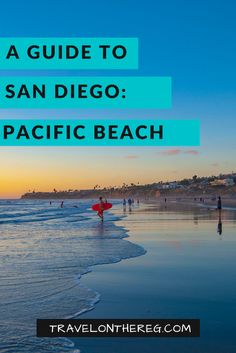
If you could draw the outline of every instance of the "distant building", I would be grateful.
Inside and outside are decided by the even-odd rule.
[[[162,184],[160,187],[160,188],[165,190],[168,189],[173,189],[171,190],[176,189],[183,187],[176,182],[168,182],[170,183]]]
[[[209,182],[206,178],[204,181],[203,179],[200,183],[200,185],[206,186],[204,185],[209,185]]]
[[[233,186],[235,183],[233,178],[226,178],[227,179],[224,179],[226,187],[227,186]]]
[[[228,178],[224,179],[216,179],[209,184],[212,186],[233,186],[235,183],[233,179],[231,178]]]
[[[166,190],[166,189],[170,189],[170,187],[169,183],[165,183],[167,184],[162,184],[161,187],[161,189]]]

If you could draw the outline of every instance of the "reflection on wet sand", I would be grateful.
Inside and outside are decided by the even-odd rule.
[[[234,328],[236,283],[234,279],[236,274],[235,260],[236,256],[236,248],[235,225],[236,212],[223,209],[219,218],[219,210],[214,207],[191,205],[183,205],[183,203],[173,203],[169,202],[150,204],[132,205],[132,211],[129,215],[128,204],[126,215],[119,220],[117,224],[127,229],[130,236],[129,241],[142,245],[147,251],[145,255],[116,264],[98,268],[87,277],[87,286],[96,288],[102,296],[102,300],[94,311],[86,313],[82,318],[121,317],[142,317],[146,318],[167,317],[186,317],[190,318],[199,317],[201,321],[201,337],[190,341],[177,339],[149,340],[140,337],[138,341],[133,339],[120,340],[109,338],[79,341],[78,348],[89,353],[132,352],[139,352],[188,353],[193,351],[197,353],[205,352],[210,353],[236,353]],[[118,214],[122,214],[122,206],[120,205]]]
[[[140,209],[136,207],[129,209],[129,213],[137,213],[147,214],[149,219],[153,214],[153,218],[151,218],[148,227],[152,227],[151,221],[163,221],[165,220],[169,222],[173,221],[178,222],[178,227],[181,227],[180,221],[193,220],[193,224],[197,227],[201,227],[199,222],[203,221],[214,221],[214,224],[212,224],[212,232],[215,228],[215,220],[217,224],[216,230],[222,240],[223,228],[223,221],[231,221],[235,226],[236,222],[236,211],[233,209],[222,209],[206,207],[195,204],[188,204],[172,202],[167,203],[165,202],[161,202],[159,203],[151,204],[147,204]]]
[[[217,231],[220,236],[222,235],[223,228],[222,225],[222,210],[219,210],[218,220]]]

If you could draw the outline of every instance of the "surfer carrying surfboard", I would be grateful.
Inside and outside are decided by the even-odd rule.
[[[92,205],[92,210],[97,212],[97,215],[101,218],[102,222],[104,220],[103,215],[104,211],[108,210],[108,209],[112,208],[112,204],[108,202],[107,202],[106,198],[104,201],[100,195],[99,199],[99,203]]]
[[[99,217],[100,217],[103,222],[104,219],[103,215],[104,209],[104,205],[105,201],[104,203],[103,199],[101,195],[99,198],[99,208],[98,213],[97,213]]]

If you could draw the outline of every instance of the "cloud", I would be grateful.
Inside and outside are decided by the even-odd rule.
[[[198,155],[199,153],[199,151],[195,150],[185,150],[187,151],[183,151],[183,153],[188,154],[194,155]]]
[[[216,167],[220,166],[219,165],[219,163],[212,163],[211,166]]]
[[[162,151],[161,154],[167,156],[177,155],[181,153],[181,150],[179,149],[169,149],[171,150]]]
[[[126,155],[128,156],[124,156],[124,158],[129,159],[136,159],[140,157],[137,155]]]
[[[198,155],[199,151],[193,149],[185,150],[177,149],[177,148],[175,149],[171,149],[160,152],[162,155],[167,156],[173,156],[181,154],[182,154]]]

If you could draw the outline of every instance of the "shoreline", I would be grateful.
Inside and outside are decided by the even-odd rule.
[[[138,254],[133,255],[129,255],[126,257],[120,257],[119,259],[107,262],[95,264],[91,266],[88,267],[86,272],[81,274],[77,279],[79,281],[77,282],[79,286],[84,287],[90,290],[91,290],[97,294],[97,296],[91,304],[91,308],[84,309],[80,312],[76,313],[70,317],[66,317],[66,319],[71,319],[80,316],[89,312],[95,309],[96,305],[100,302],[101,296],[99,292],[90,288],[90,287],[85,286],[83,282],[84,278],[86,282],[86,276],[91,273],[95,271],[97,267],[104,266],[115,265],[127,260],[137,258],[146,254],[146,251],[144,247],[139,244],[133,242],[129,240],[130,236],[128,233],[129,231],[125,227],[118,224],[117,226],[117,223],[121,222],[123,217],[121,216],[118,220],[114,221],[113,222],[115,226],[121,228],[124,234],[121,239],[122,239],[130,243],[138,246],[138,247],[143,251]],[[99,220],[98,218],[98,222],[102,222]],[[117,214],[114,215],[117,216]]]

